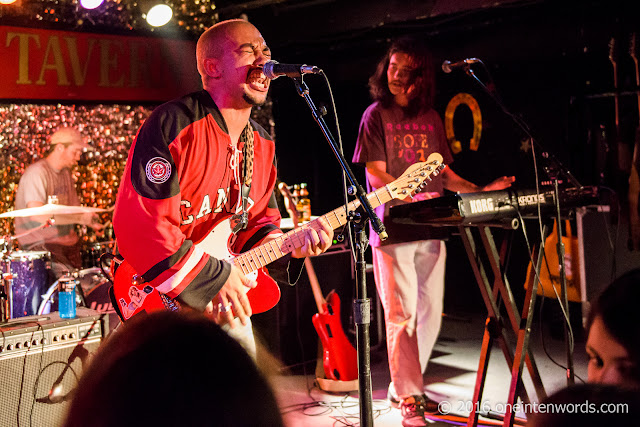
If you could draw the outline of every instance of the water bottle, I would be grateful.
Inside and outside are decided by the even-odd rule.
[[[58,305],[60,318],[76,318],[76,281],[73,277],[63,276],[58,280]]]

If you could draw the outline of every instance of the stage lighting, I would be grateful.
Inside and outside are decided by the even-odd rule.
[[[173,14],[172,10],[168,5],[164,4],[155,4],[150,8],[146,14],[145,19],[151,26],[158,27],[162,26],[169,22]]]
[[[101,5],[102,4],[104,0],[80,0],[80,3],[83,8],[88,9],[94,9]]]
[[[8,5],[16,2],[18,0],[0,0],[0,4],[4,5]]]

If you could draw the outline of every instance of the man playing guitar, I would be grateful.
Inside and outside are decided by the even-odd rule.
[[[197,65],[204,89],[157,107],[142,126],[130,150],[116,203],[113,222],[119,251],[135,276],[127,286],[135,287],[137,292],[125,290],[115,297],[131,317],[141,307],[129,297],[156,290],[169,307],[186,306],[196,310],[209,312],[218,323],[228,323],[230,328],[250,329],[251,304],[246,292],[257,284],[243,269],[198,246],[223,221],[230,220],[235,232],[229,239],[229,249],[238,253],[273,240],[282,234],[279,228],[280,216],[273,193],[276,179],[274,142],[263,128],[250,118],[251,107],[265,102],[270,83],[261,70],[272,54],[259,31],[251,24],[242,20],[219,22],[202,34],[196,48]],[[321,254],[330,247],[333,236],[333,230],[324,219],[300,234],[301,243],[279,259],[271,258],[268,251],[261,255],[276,260],[268,265],[270,276],[292,282],[297,280],[303,263],[291,259]],[[236,316],[245,328],[237,328]]]

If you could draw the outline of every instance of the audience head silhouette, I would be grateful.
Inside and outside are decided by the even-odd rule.
[[[163,311],[136,317],[123,324],[99,349],[81,379],[69,409],[65,426],[138,426],[142,425],[165,426],[260,426],[284,426],[274,394],[267,380],[244,349],[217,325],[201,314]]]
[[[586,346],[586,350],[589,355],[588,376],[588,382],[608,384],[613,384],[624,387],[636,388],[640,387],[640,311],[636,305],[640,299],[640,270],[633,270],[618,278],[607,287],[592,305],[588,325],[589,331]]]

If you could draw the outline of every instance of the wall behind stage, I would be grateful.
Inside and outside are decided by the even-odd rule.
[[[59,126],[74,126],[79,129],[93,149],[84,153],[72,173],[77,184],[76,188],[82,205],[107,209],[113,208],[128,151],[140,125],[152,111],[150,107],[120,104],[74,105],[50,104],[28,104],[0,104],[0,212],[6,212],[13,209],[15,197],[19,180],[27,166],[44,157],[49,147],[48,138]],[[106,233],[97,235],[91,230],[82,233],[84,239],[87,244],[112,240],[111,228],[108,227]],[[9,218],[0,220],[0,235],[13,235],[13,221]],[[101,213],[103,223],[109,223],[112,212]]]

